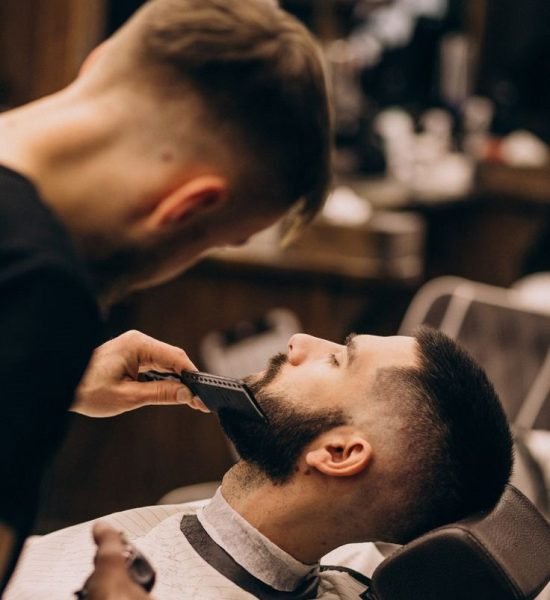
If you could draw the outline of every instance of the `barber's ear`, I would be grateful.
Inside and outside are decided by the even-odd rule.
[[[195,177],[181,185],[157,203],[150,217],[151,225],[158,227],[169,226],[182,223],[199,214],[204,214],[219,208],[228,199],[228,185],[225,179],[211,175]]]
[[[325,436],[321,436],[319,445],[308,452],[305,457],[307,465],[326,475],[336,477],[347,477],[360,474],[370,463],[372,456],[372,448],[368,441],[357,431],[352,432],[344,431],[340,432],[331,432]]]

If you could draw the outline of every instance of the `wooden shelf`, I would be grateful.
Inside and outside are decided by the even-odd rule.
[[[476,192],[478,196],[512,199],[532,203],[550,204],[550,167],[544,168],[513,168],[497,164],[485,163],[479,166],[477,175]]]

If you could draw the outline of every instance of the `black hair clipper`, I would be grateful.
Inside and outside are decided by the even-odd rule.
[[[194,395],[198,396],[205,405],[213,412],[217,413],[222,409],[230,409],[241,413],[246,418],[266,423],[269,421],[257,402],[252,391],[242,380],[199,372],[184,371],[179,375],[154,371],[148,371],[139,374],[138,381],[170,380],[180,381],[189,388]]]

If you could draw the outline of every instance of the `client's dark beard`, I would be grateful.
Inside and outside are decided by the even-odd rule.
[[[294,408],[287,398],[266,393],[265,388],[275,377],[287,360],[286,354],[278,354],[271,359],[267,371],[259,381],[253,382],[248,377],[245,381],[254,393],[256,399],[268,418],[269,425],[244,418],[241,414],[225,408],[219,412],[219,419],[226,434],[234,444],[241,458],[256,467],[275,483],[283,483],[290,478],[295,469],[299,457],[306,446],[322,433],[340,425],[346,424],[348,420],[341,409],[330,409],[306,411]]]
[[[262,378],[255,382],[251,377],[245,378],[245,381],[255,394],[260,392],[269,384],[273,381],[281,369],[288,361],[288,356],[283,353],[279,353],[270,358],[266,371],[262,377]]]

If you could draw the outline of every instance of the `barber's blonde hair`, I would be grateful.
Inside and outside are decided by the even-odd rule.
[[[271,0],[151,0],[134,17],[126,27],[133,32],[133,54],[140,65],[163,72],[163,80],[172,89],[180,85],[189,85],[196,91],[219,130],[237,131],[242,145],[247,149],[245,160],[255,162],[256,173],[269,173],[287,207],[293,206],[293,228],[311,220],[323,203],[329,185],[331,134],[326,80],[320,51],[310,33],[300,23]]]

